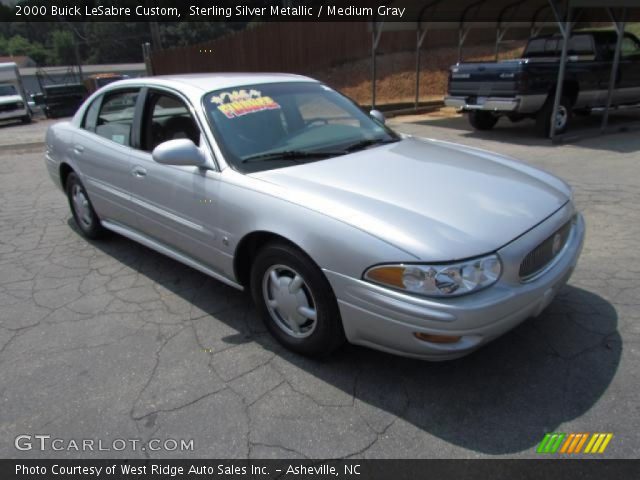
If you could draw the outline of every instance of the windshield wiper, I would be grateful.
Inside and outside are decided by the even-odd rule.
[[[390,139],[386,140],[378,138],[379,139],[365,139],[352,144],[345,148],[344,153],[348,153],[363,149],[370,146],[376,145],[380,145],[397,142],[400,139]]]
[[[277,151],[258,154],[249,156],[241,160],[242,163],[247,163],[256,161],[273,160],[288,160],[297,163],[301,163],[301,160],[306,159],[315,159],[313,158],[321,159],[344,154],[344,152],[324,152],[318,151],[318,152],[299,150],[285,150],[283,151]]]

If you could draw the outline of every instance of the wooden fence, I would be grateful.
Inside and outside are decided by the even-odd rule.
[[[371,55],[371,33],[366,22],[284,22],[280,23],[266,23],[206,43],[153,52],[151,59],[154,74],[227,71],[246,71],[285,72],[307,74],[355,60],[366,58]],[[378,52],[382,54],[390,52],[411,51],[415,49],[416,35],[414,31],[383,32]],[[457,29],[433,31],[427,38],[423,48],[457,45]],[[495,37],[495,31],[479,29],[471,32],[466,45],[482,42],[492,42]]]

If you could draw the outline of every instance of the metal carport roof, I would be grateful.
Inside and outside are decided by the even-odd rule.
[[[625,26],[625,21],[640,19],[640,0],[424,0],[420,2],[408,0],[396,0],[392,6],[406,8],[405,18],[411,18],[412,22],[380,22],[375,16],[371,23],[372,45],[372,108],[375,108],[376,92],[376,53],[381,36],[384,31],[412,29],[416,31],[416,68],[415,109],[419,102],[419,80],[421,48],[428,31],[435,29],[458,29],[458,61],[462,60],[462,49],[470,28],[491,28],[496,30],[496,59],[498,58],[499,46],[507,29],[515,25],[521,26],[526,25],[530,27],[532,34],[536,34],[544,26],[556,26],[563,38],[563,45],[552,118],[556,118],[562,93],[567,60],[567,48],[572,29],[581,23],[611,21],[619,35],[611,72],[607,102],[602,124],[601,131],[606,129],[619,64],[621,41]],[[550,138],[555,138],[555,122],[552,122]]]

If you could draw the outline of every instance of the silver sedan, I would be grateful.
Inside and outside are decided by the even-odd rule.
[[[306,77],[274,74],[211,74],[131,79],[110,84],[89,97],[71,121],[53,125],[46,135],[46,165],[52,178],[66,194],[78,229],[91,240],[110,230],[148,246],[236,288],[249,290],[271,334],[289,349],[307,355],[327,355],[346,341],[402,355],[433,360],[453,359],[469,353],[531,317],[540,314],[571,275],[581,251],[586,226],[575,208],[570,187],[558,178],[503,156],[451,143],[400,135],[385,126],[380,112],[363,113],[353,102],[324,84]]]

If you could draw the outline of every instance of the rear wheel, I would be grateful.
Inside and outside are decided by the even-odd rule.
[[[473,128],[479,130],[491,130],[496,124],[498,120],[497,116],[490,112],[484,111],[478,111],[474,110],[469,112],[469,121]]]
[[[536,125],[539,135],[545,137],[549,137],[551,129],[552,116],[553,112],[554,97],[550,95],[542,108],[538,113],[536,119]],[[555,134],[561,134],[567,131],[572,115],[571,102],[569,97],[563,96],[560,102],[555,120]]]
[[[267,245],[258,254],[253,264],[251,274],[251,290],[253,298],[268,330],[285,347],[298,353],[309,356],[326,356],[340,346],[345,340],[341,319],[336,299],[328,281],[320,269],[303,253],[291,245],[279,242]]]
[[[68,175],[65,186],[70,207],[76,224],[84,236],[90,239],[95,239],[100,237],[105,232],[96,213],[89,199],[87,192],[76,174],[72,172]]]

